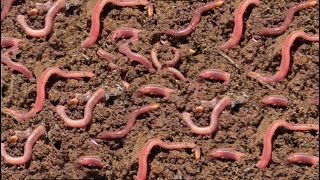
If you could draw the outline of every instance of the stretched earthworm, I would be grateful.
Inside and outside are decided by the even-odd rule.
[[[81,43],[81,47],[84,48],[88,48],[92,46],[96,41],[98,38],[100,30],[100,15],[105,5],[109,2],[114,4],[118,6],[136,6],[143,5],[147,7],[149,16],[152,16],[153,14],[153,5],[151,4],[146,0],[99,0],[96,4],[92,12],[91,23],[91,27],[89,37],[88,37]]]
[[[3,21],[9,12],[11,8],[13,3],[15,0],[5,0],[3,3],[3,7],[1,11],[1,22]]]
[[[212,158],[222,158],[231,159],[236,161],[240,161],[241,159],[245,154],[242,153],[228,148],[220,148],[218,149],[214,149],[210,152],[209,156]]]
[[[284,107],[287,107],[288,105],[288,100],[285,96],[279,95],[269,95],[271,96],[267,96],[262,99],[261,104],[262,107],[269,105],[276,105]]]
[[[159,104],[149,104],[137,109],[132,112],[128,114],[127,118],[127,122],[125,126],[122,130],[116,131],[104,131],[99,133],[97,137],[100,139],[112,139],[121,138],[127,135],[131,130],[135,123],[137,117],[149,111],[154,110],[159,108]]]
[[[20,63],[14,62],[9,57],[4,54],[1,54],[1,63],[6,64],[8,67],[21,73],[29,79],[29,80],[34,78],[32,72],[26,67]]]
[[[150,139],[144,146],[141,151],[139,157],[139,166],[137,175],[136,179],[139,180],[145,180],[147,177],[147,162],[148,155],[153,147],[156,146],[160,146],[161,148],[168,149],[183,149],[190,148],[194,150],[196,157],[196,159],[199,159],[201,154],[200,149],[196,144],[189,142],[170,142],[170,143],[162,141],[163,140],[157,139]]]
[[[164,96],[164,98],[169,98],[170,94],[176,91],[173,89],[168,88],[164,86],[153,84],[147,84],[149,85],[145,85],[139,88],[138,91],[139,92],[146,95],[150,94],[155,95]]]
[[[311,155],[312,154],[304,153],[292,153],[294,154],[290,154],[287,158],[288,163],[289,162],[296,163],[305,163],[313,165],[317,165],[319,162],[319,157]]]
[[[254,4],[257,6],[261,5],[259,0],[243,0],[236,9],[234,14],[235,18],[234,22],[234,29],[230,39],[226,42],[221,45],[220,44],[220,49],[225,50],[225,49],[229,49],[234,47],[238,44],[241,39],[243,30],[243,16],[245,11],[248,7],[250,4]]]
[[[223,5],[224,1],[222,0],[215,0],[217,1],[210,2],[204,5],[197,7],[193,12],[193,16],[188,26],[184,28],[179,30],[167,29],[165,32],[166,35],[177,37],[183,37],[188,35],[192,33],[192,31],[194,31],[196,27],[199,23],[201,19],[201,15],[205,12],[210,10],[213,8],[218,7]]]
[[[190,127],[191,131],[192,132],[196,134],[203,135],[211,135],[217,130],[218,126],[218,119],[221,113],[227,106],[231,105],[231,98],[228,96],[226,96],[220,100],[216,105],[212,111],[210,118],[210,122],[209,126],[205,127],[197,127],[191,119],[190,113],[186,112],[184,112],[182,113],[182,117],[188,127]]]
[[[198,76],[197,80],[200,81],[204,79],[216,79],[224,81],[224,84],[228,84],[230,81],[230,73],[228,73],[219,69],[206,69],[208,70],[201,71]]]
[[[153,65],[158,69],[156,70],[160,70],[162,67],[163,66],[159,61],[157,57],[159,46],[160,48],[160,43],[156,43],[152,49],[151,52],[151,58]],[[179,61],[180,55],[179,50],[177,48],[173,47],[172,48],[172,52],[174,53],[174,57],[172,59],[165,62],[165,66],[163,67],[171,67],[175,66],[175,64]]]
[[[284,21],[280,26],[272,28],[262,28],[258,30],[257,30],[256,34],[261,35],[279,35],[285,32],[286,28],[287,30],[289,26],[293,19],[295,13],[301,10],[305,9],[309,7],[314,6],[317,4],[317,0],[310,0],[308,1],[302,2],[293,6],[286,12],[285,16],[286,16]]]
[[[280,66],[278,71],[272,76],[264,76],[256,72],[249,72],[249,76],[259,79],[264,82],[267,83],[275,83],[280,81],[284,79],[288,72],[290,65],[290,49],[294,41],[299,37],[301,37],[306,40],[315,42],[319,41],[319,35],[311,35],[304,32],[300,30],[296,30],[298,31],[293,31],[292,33],[288,35],[282,47],[282,58]]]
[[[8,154],[5,149],[5,144],[3,143],[1,143],[1,154],[7,163],[17,165],[22,165],[28,162],[32,157],[32,150],[33,146],[36,142],[45,132],[45,127],[41,125],[40,125],[32,132],[26,141],[24,148],[24,155],[19,157],[13,157]]]
[[[5,37],[1,37],[1,47],[9,47],[11,48],[5,51],[4,50],[4,54],[7,54],[14,51],[15,49],[16,51],[19,47],[18,48],[19,43],[23,41],[22,39],[13,38]]]
[[[79,158],[76,162],[78,165],[87,166],[103,167],[103,164],[101,158],[98,156],[83,156]]]
[[[168,67],[163,69],[168,72],[173,74],[176,78],[184,82],[188,81],[187,80],[187,79],[180,71],[175,68],[171,67]]]
[[[117,39],[121,37],[130,37],[128,38],[134,37],[138,37],[138,34],[143,31],[135,28],[131,28],[124,27],[117,29],[115,31],[114,30],[111,36],[111,42],[114,44],[116,40]]]
[[[98,102],[99,102],[101,98],[103,98],[105,94],[105,90],[101,88],[94,92],[93,94],[89,99],[85,107],[84,114],[84,118],[82,119],[76,120],[70,119],[67,115],[65,111],[65,106],[58,105],[56,108],[57,113],[64,122],[65,127],[66,126],[78,128],[86,127],[91,121],[92,119],[92,115],[93,109]]]
[[[307,131],[314,130],[319,131],[319,125],[317,124],[291,124],[284,120],[277,120],[275,121],[269,125],[264,135],[263,146],[263,150],[262,155],[260,160],[256,165],[258,168],[263,169],[267,166],[271,158],[272,154],[272,138],[275,132],[279,127],[283,127],[290,130],[295,131]]]
[[[57,13],[65,6],[66,2],[65,0],[57,0],[51,7],[48,11],[47,14],[45,18],[45,24],[43,29],[37,30],[30,28],[31,27],[27,24],[26,17],[23,15],[18,15],[16,19],[26,33],[28,35],[34,37],[44,37],[46,36],[52,31],[53,27],[53,20]]]
[[[49,67],[43,72],[37,81],[37,95],[36,100],[34,106],[29,112],[25,113],[20,113],[14,110],[8,108],[4,108],[3,107],[2,112],[11,116],[18,121],[23,121],[33,117],[35,114],[43,109],[45,97],[45,86],[48,80],[52,74],[57,74],[62,77],[67,78],[80,78],[87,77],[91,78],[95,76],[93,73],[84,71],[63,71],[56,67]]]
[[[309,102],[310,105],[314,105],[319,106],[319,96],[315,96],[311,98]]]

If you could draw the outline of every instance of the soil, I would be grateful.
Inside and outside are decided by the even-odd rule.
[[[251,6],[245,14],[245,31],[239,45],[225,53],[241,67],[236,67],[218,53],[218,46],[228,40],[233,30],[234,10],[240,1],[226,0],[223,6],[213,9],[202,15],[201,21],[193,33],[185,38],[175,38],[163,36],[163,31],[168,28],[176,29],[185,27],[192,17],[192,10],[208,1],[195,1],[153,0],[155,11],[154,17],[149,17],[143,6],[135,7],[120,7],[107,5],[101,16],[102,26],[99,38],[94,46],[86,50],[81,48],[80,44],[88,35],[91,24],[90,15],[96,0],[67,0],[68,8],[59,13],[55,18],[53,32],[47,38],[34,38],[27,36],[15,19],[18,14],[27,15],[30,26],[37,29],[42,28],[47,10],[39,9],[38,15],[30,15],[30,10],[36,7],[33,0],[17,0],[1,26],[2,37],[11,37],[23,39],[19,50],[9,55],[13,60],[24,64],[38,77],[44,69],[55,66],[65,70],[85,70],[94,72],[96,76],[91,79],[69,79],[53,76],[49,80],[46,87],[47,96],[45,102],[44,109],[31,119],[24,122],[17,122],[11,117],[1,113],[1,141],[7,144],[6,149],[10,155],[19,156],[23,154],[24,140],[14,143],[9,141],[15,130],[35,129],[40,123],[46,127],[46,134],[33,147],[32,161],[24,165],[18,166],[7,164],[1,157],[1,175],[3,179],[134,179],[137,173],[139,152],[149,139],[159,138],[165,141],[193,142],[202,147],[202,158],[197,160],[191,150],[166,150],[154,147],[149,156],[148,179],[184,179],[188,176],[197,179],[319,179],[319,166],[310,166],[303,164],[287,164],[284,159],[292,152],[305,152],[319,156],[319,137],[317,132],[295,132],[282,129],[277,130],[274,136],[272,161],[265,170],[259,170],[255,165],[260,158],[263,145],[263,135],[268,125],[275,120],[282,119],[292,123],[318,123],[319,113],[317,106],[308,106],[307,101],[319,92],[319,44],[298,39],[291,48],[292,62],[289,73],[284,80],[273,86],[274,91],[245,75],[245,70],[252,70],[267,74],[273,74],[280,64],[282,43],[287,35],[294,30],[301,29],[310,34],[319,33],[319,6],[308,8],[297,13],[288,30],[282,35],[273,37],[267,36],[257,37],[253,32],[260,27],[275,27],[283,22],[285,11],[300,0],[262,1],[260,7]],[[141,65],[131,61],[125,56],[119,53],[118,48],[126,39],[119,39],[116,44],[111,44],[110,33],[120,27],[130,27],[142,29],[140,41],[130,48],[150,59],[150,52],[154,44],[161,39],[167,39],[170,45],[178,48],[181,55],[180,62],[176,66],[191,82],[184,82],[177,80],[170,74],[164,72],[150,73]],[[36,95],[36,81],[30,81],[21,74],[10,70],[5,65],[1,65],[1,106],[26,111],[32,108]],[[206,107],[203,113],[196,113],[194,109],[203,100],[220,99],[227,95],[232,97],[233,101],[242,103],[224,110],[219,119],[219,130],[211,137],[193,134],[180,117],[183,111],[191,112],[196,124],[200,126],[207,126],[212,108]],[[81,119],[86,101],[81,101],[75,106],[70,105],[70,100],[75,97],[75,93],[85,93],[90,90],[94,91],[101,87],[105,88],[112,98],[102,100],[94,107],[92,122],[87,128],[72,128],[64,126],[55,109],[56,105],[66,105],[70,118]],[[125,125],[127,114],[137,108],[155,102],[160,103],[160,108],[139,117],[130,133],[126,137],[113,141],[105,139],[97,151],[90,146],[90,140],[103,130],[119,130]],[[231,81],[229,85],[225,85],[218,81],[202,81],[197,99],[192,96],[195,89],[195,76],[201,71],[209,68],[220,69],[231,73]],[[142,96],[135,91],[144,84],[159,84],[177,90],[169,99],[153,96]],[[231,148],[246,154],[245,158],[238,162],[227,160],[209,159],[207,154],[214,148]],[[273,94],[286,96],[289,100],[288,108],[270,107],[260,108],[261,97]],[[104,168],[79,167],[74,164],[81,155],[99,155],[104,163]],[[120,68],[114,72],[109,69],[107,61],[98,57],[96,53],[99,47],[116,56],[116,63]],[[173,56],[170,46],[163,45],[159,51],[158,59],[163,62]],[[121,80],[130,82],[129,90],[125,90]],[[39,0],[36,2],[45,2],[48,0]]]

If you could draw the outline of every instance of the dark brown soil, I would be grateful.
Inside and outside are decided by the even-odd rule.
[[[8,165],[1,157],[1,174],[3,179],[38,179],[49,178],[66,179],[70,178],[119,179],[134,179],[137,173],[139,153],[145,142],[152,138],[159,138],[165,141],[185,141],[194,142],[202,147],[202,156],[200,160],[195,159],[194,154],[189,150],[169,151],[154,147],[149,158],[149,179],[182,179],[189,175],[195,179],[319,179],[319,166],[313,166],[284,163],[289,153],[298,152],[307,152],[317,156],[319,149],[319,137],[317,133],[278,130],[273,141],[273,160],[263,172],[254,166],[260,158],[264,131],[271,122],[278,119],[283,119],[293,123],[318,123],[319,113],[317,106],[307,106],[308,99],[318,94],[319,84],[319,44],[297,40],[291,49],[293,62],[289,73],[284,80],[274,86],[275,90],[271,90],[244,74],[244,69],[250,69],[268,74],[274,73],[280,64],[282,43],[287,35],[294,30],[301,29],[310,34],[319,33],[319,6],[308,8],[297,13],[290,27],[283,35],[276,37],[261,37],[257,42],[253,40],[255,30],[260,27],[278,25],[284,20],[284,11],[301,0],[263,1],[259,7],[252,6],[245,14],[245,32],[239,45],[225,53],[242,66],[239,70],[218,53],[217,47],[229,38],[233,30],[234,9],[240,1],[226,0],[224,5],[203,14],[200,24],[192,34],[183,39],[167,38],[172,45],[179,48],[181,55],[180,63],[176,66],[191,82],[186,83],[175,79],[172,75],[165,73],[150,74],[142,65],[132,62],[117,51],[124,39],[118,41],[115,45],[111,44],[110,37],[111,32],[120,27],[131,27],[144,30],[138,43],[130,48],[150,58],[150,54],[153,44],[165,37],[162,32],[167,28],[182,28],[191,21],[193,9],[206,2],[197,2],[165,0],[152,0],[155,7],[155,17],[149,17],[143,7],[118,7],[110,5],[106,6],[101,17],[102,27],[99,39],[95,45],[87,50],[80,49],[80,44],[88,35],[91,23],[90,16],[96,0],[67,0],[69,7],[55,17],[53,33],[46,38],[31,38],[24,33],[14,18],[19,14],[28,14],[35,6],[32,0],[17,0],[1,26],[1,36],[20,38],[26,41],[20,45],[20,50],[9,56],[14,60],[24,64],[38,77],[45,68],[55,66],[65,70],[87,70],[95,73],[96,77],[89,79],[67,79],[56,76],[51,77],[46,88],[47,95],[44,109],[33,118],[21,123],[6,115],[1,114],[1,142],[6,142],[9,155],[18,156],[23,154],[24,141],[10,144],[9,139],[14,130],[24,130],[30,127],[34,128],[41,124],[45,125],[47,131],[45,136],[35,144],[31,162],[21,166]],[[200,136],[192,134],[181,118],[181,112],[185,111],[192,112],[201,100],[220,99],[228,94],[235,101],[243,101],[240,105],[226,110],[220,115],[219,130],[211,137]],[[36,97],[36,82],[30,82],[24,76],[1,64],[1,106],[26,111],[32,107]],[[103,100],[94,108],[92,125],[82,129],[65,127],[55,111],[55,105],[66,105],[71,118],[82,119],[85,101],[81,101],[78,106],[73,107],[67,103],[77,94],[96,90],[102,86],[110,93],[114,88],[121,87],[111,100]],[[126,114],[139,107],[156,101],[161,104],[161,108],[140,117],[131,132],[124,138],[114,141],[105,140],[99,150],[94,150],[88,142],[103,130],[120,130],[126,122]],[[204,81],[201,85],[198,100],[191,97],[195,87],[195,77],[200,71],[211,68],[221,69],[231,73],[231,82],[227,86],[215,81]],[[135,92],[142,84],[162,84],[178,91],[169,99],[164,101],[161,97],[141,96]],[[207,154],[214,148],[232,148],[247,155],[239,163],[227,160],[209,160]],[[258,106],[262,97],[270,94],[285,95],[289,100],[288,108],[267,107],[262,109]],[[103,159],[104,168],[77,167],[74,162],[82,155],[98,155]],[[108,62],[98,57],[96,53],[100,47],[116,56],[116,64],[122,68],[116,72],[112,72],[107,68]],[[28,15],[28,23],[34,28],[43,28],[46,10],[41,10],[37,16]],[[211,109],[206,107],[203,114],[192,113],[197,125],[204,126],[208,124]],[[160,62],[173,57],[169,47],[165,46],[159,51]],[[121,80],[129,81],[130,85],[129,91],[125,91]],[[45,2],[48,0],[39,0],[36,2]],[[192,53],[189,49],[197,51]]]

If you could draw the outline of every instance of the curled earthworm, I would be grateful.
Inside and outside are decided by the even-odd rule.
[[[99,0],[96,4],[92,12],[91,23],[91,27],[89,37],[88,37],[81,43],[81,47],[84,48],[88,48],[92,46],[96,41],[98,39],[100,28],[100,15],[105,5],[109,2],[114,4],[118,6],[133,6],[144,5],[148,8],[148,12],[149,16],[152,16],[153,14],[153,5],[146,0]]]
[[[209,156],[211,157],[209,158],[222,158],[231,159],[236,161],[240,161],[241,159],[245,154],[242,153],[228,148],[221,148],[217,149],[214,149],[210,152]]]
[[[224,84],[228,84],[230,81],[230,73],[228,73],[219,69],[206,69],[208,70],[201,71],[198,76],[197,79],[199,81],[203,80],[204,79],[216,79],[224,81]]]
[[[36,142],[45,132],[45,127],[41,125],[40,125],[32,132],[26,141],[24,148],[24,155],[19,157],[13,157],[8,154],[5,149],[5,144],[3,143],[1,143],[1,154],[3,157],[7,162],[7,163],[17,165],[22,165],[28,162],[32,157],[32,150],[33,146]]]
[[[317,4],[317,0],[308,0],[310,1],[305,1],[300,3],[293,6],[287,11],[285,16],[286,16],[284,21],[280,26],[272,28],[262,28],[258,30],[257,30],[256,34],[261,35],[279,35],[283,33],[289,26],[293,19],[295,13],[301,10],[305,9],[309,7],[314,6]]]
[[[226,96],[223,98],[217,103],[212,111],[210,118],[210,122],[209,126],[205,127],[197,127],[191,119],[190,113],[186,112],[184,112],[182,113],[182,117],[186,124],[191,130],[193,133],[201,135],[211,135],[217,130],[218,126],[218,120],[219,116],[224,109],[228,106],[231,105],[231,98],[228,96]]]
[[[33,79],[34,79],[32,72],[25,66],[20,63],[15,62],[10,59],[12,58],[10,58],[4,54],[1,54],[1,63],[6,64],[8,67],[21,73],[30,80]]]
[[[288,156],[286,160],[289,162],[294,163],[305,163],[313,165],[317,165],[319,162],[319,157],[311,155],[312,154],[304,153],[293,153]]]
[[[312,105],[320,106],[319,105],[319,96],[315,96],[313,97],[309,100],[309,104]]]
[[[151,52],[151,58],[153,65],[158,69],[156,70],[160,70],[162,67],[163,66],[159,61],[157,57],[159,46],[160,48],[160,43],[156,43],[152,49]],[[179,61],[180,55],[179,50],[177,48],[173,47],[172,48],[172,52],[174,53],[174,57],[172,59],[165,62],[165,66],[163,67],[171,67],[175,66],[175,64]]]
[[[143,31],[135,28],[131,28],[123,27],[122,28],[116,29],[111,35],[111,42],[114,44],[116,40],[117,39],[121,37],[138,37],[138,34]]]
[[[99,133],[97,137],[100,139],[112,139],[121,138],[127,135],[130,131],[134,125],[137,117],[149,111],[154,110],[159,108],[159,104],[149,104],[137,109],[132,112],[128,114],[127,118],[127,122],[125,126],[122,130],[116,131],[104,131]]]
[[[256,72],[249,72],[249,74],[248,75],[254,78],[260,79],[262,81],[266,83],[275,83],[280,81],[284,79],[288,72],[290,65],[290,49],[294,41],[299,37],[301,37],[306,40],[315,42],[319,41],[319,35],[311,35],[304,32],[300,30],[296,30],[298,31],[293,31],[292,33],[288,35],[282,47],[282,58],[280,66],[278,71],[272,76],[264,76]]]
[[[18,121],[23,121],[33,117],[35,114],[43,109],[45,97],[45,86],[48,80],[52,74],[56,74],[62,77],[67,78],[80,78],[87,77],[91,78],[95,76],[93,73],[85,71],[63,71],[56,67],[49,67],[43,72],[37,81],[37,95],[36,100],[34,106],[29,112],[25,113],[20,113],[14,110],[8,108],[4,108],[2,109],[2,113],[7,114],[11,116]]]
[[[22,26],[23,30],[25,31],[27,35],[34,37],[44,37],[46,36],[52,31],[53,27],[53,20],[57,13],[65,6],[66,2],[65,0],[57,0],[51,7],[48,11],[46,16],[45,19],[45,24],[43,29],[37,30],[30,28],[31,27],[27,24],[26,17],[23,15],[18,15],[16,19],[18,23]]]
[[[153,84],[147,84],[149,85],[145,85],[139,88],[138,91],[139,92],[146,95],[151,94],[151,95],[155,95],[164,96],[164,98],[169,98],[170,94],[176,91],[173,89],[168,88],[164,86]]]
[[[5,0],[3,3],[3,7],[1,11],[1,22],[3,21],[9,12],[11,8],[13,3],[14,3],[15,0]]]
[[[272,138],[275,132],[279,127],[283,127],[290,130],[295,131],[307,131],[314,130],[319,131],[319,125],[317,124],[291,124],[284,120],[277,120],[275,121],[269,125],[264,135],[263,146],[263,150],[262,155],[260,160],[256,165],[258,168],[263,169],[267,166],[271,158],[272,154]]]
[[[285,96],[279,95],[269,95],[271,96],[267,96],[262,99],[261,104],[262,107],[269,105],[276,105],[284,107],[287,107],[288,105],[288,100]]]
[[[170,143],[162,141],[163,140],[157,139],[150,139],[144,146],[141,151],[139,157],[139,166],[137,175],[136,179],[139,180],[145,180],[147,176],[147,161],[148,155],[153,147],[156,146],[160,146],[161,148],[168,149],[184,149],[189,148],[193,149],[195,153],[196,159],[199,159],[201,154],[200,147],[193,143],[189,142],[170,142]]]
[[[167,68],[162,69],[172,74],[178,79],[184,82],[188,81],[187,80],[187,79],[180,71],[175,68],[171,67],[167,67]]]
[[[220,49],[225,50],[225,49],[229,49],[234,47],[238,44],[241,39],[243,30],[243,16],[245,11],[248,7],[250,4],[254,4],[257,6],[261,5],[259,0],[243,0],[236,9],[234,14],[235,18],[234,30],[232,34],[230,39],[226,42],[221,45],[220,44]]]
[[[79,165],[86,166],[103,167],[103,164],[101,158],[98,156],[82,156],[75,162]]]
[[[65,111],[65,106],[58,105],[56,108],[57,113],[64,122],[65,127],[66,126],[78,128],[86,127],[91,121],[92,119],[92,115],[93,109],[98,102],[99,102],[101,98],[103,98],[105,94],[105,90],[101,88],[94,92],[93,94],[89,99],[85,107],[84,114],[84,118],[82,119],[76,120],[70,119],[67,115]]]
[[[179,37],[183,37],[188,35],[192,33],[192,30],[193,32],[201,19],[201,14],[212,9],[213,8],[218,7],[223,5],[224,1],[222,0],[218,0],[216,1],[210,2],[204,5],[197,7],[193,12],[193,16],[188,26],[184,28],[179,30],[167,29],[164,33],[170,36]]]

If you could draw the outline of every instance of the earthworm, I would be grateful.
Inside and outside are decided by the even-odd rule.
[[[81,157],[75,162],[79,165],[88,166],[103,167],[103,165],[100,157],[98,156],[83,156]]]
[[[230,81],[230,73],[228,73],[219,69],[206,69],[208,70],[201,71],[198,76],[197,80],[200,81],[204,79],[216,79],[224,81],[224,84],[228,84]]]
[[[169,98],[170,94],[174,92],[175,92],[175,90],[168,88],[164,86],[153,84],[147,84],[149,85],[145,85],[139,88],[138,91],[139,92],[146,95],[150,94],[155,95],[164,96],[165,98]]]
[[[210,153],[209,156],[212,158],[222,158],[231,159],[236,161],[240,161],[241,159],[245,154],[242,153],[231,149],[225,148],[221,148],[217,149],[213,149]]]
[[[114,56],[110,53],[109,53],[102,49],[100,49],[97,51],[97,55],[102,58],[107,60],[110,61],[108,65],[109,68],[113,70],[117,68],[117,66],[118,65],[114,64]]]
[[[19,157],[13,157],[8,154],[5,149],[5,144],[3,143],[1,143],[1,154],[3,157],[7,162],[7,163],[17,165],[22,165],[28,162],[32,157],[32,150],[33,146],[36,142],[45,132],[45,127],[41,125],[40,125],[32,132],[26,141],[24,148],[24,155]]]
[[[13,3],[15,0],[5,0],[3,3],[3,7],[1,11],[1,22],[3,21],[9,12],[11,8]]]
[[[201,106],[205,107],[214,108],[212,107],[216,106],[217,102],[218,102],[217,98],[213,98],[213,99],[209,101],[203,100],[201,100]]]
[[[54,3],[50,0],[44,3],[35,3],[36,8],[47,10],[50,9],[50,8],[53,4]]]
[[[280,26],[272,28],[262,28],[258,30],[257,30],[256,34],[261,35],[279,35],[285,32],[286,28],[287,30],[289,26],[293,19],[295,13],[301,10],[305,9],[309,7],[314,6],[317,4],[317,0],[310,0],[308,1],[302,2],[293,6],[286,12],[285,16],[286,16],[284,21]]]
[[[130,37],[128,38],[134,37],[138,37],[138,34],[143,31],[135,28],[131,28],[124,27],[117,29],[115,31],[114,30],[111,36],[111,42],[114,44],[116,40],[117,39],[121,37]]]
[[[53,20],[57,13],[65,6],[66,2],[65,0],[57,0],[51,7],[48,11],[46,16],[45,19],[45,24],[43,29],[37,30],[30,28],[31,27],[27,24],[26,17],[23,15],[18,15],[16,19],[18,23],[22,26],[23,30],[25,31],[27,35],[34,37],[44,37],[46,36],[52,31],[53,27]]]
[[[162,64],[159,61],[157,57],[158,51],[158,49],[160,45],[160,43],[156,43],[152,49],[151,52],[151,58],[153,65],[158,69],[156,70],[160,70],[162,68]],[[172,46],[172,50],[174,53],[174,57],[172,59],[165,62],[165,67],[171,67],[175,66],[175,64],[179,61],[180,55],[179,50],[177,48],[173,47]]]
[[[319,106],[319,96],[315,96],[311,98],[309,102],[310,105],[314,105]]]
[[[173,74],[176,78],[184,82],[188,81],[187,80],[187,79],[180,71],[175,68],[171,67],[168,67],[163,69],[168,72]]]
[[[20,137],[27,137],[31,135],[32,131],[32,130],[30,127],[25,130],[23,131],[17,131],[19,130],[14,131],[14,134]]]
[[[263,146],[263,150],[262,155],[260,160],[256,165],[258,168],[263,169],[267,166],[271,158],[272,150],[272,138],[276,130],[281,126],[287,129],[294,131],[307,131],[314,130],[318,131],[319,129],[319,125],[317,124],[291,124],[284,120],[277,120],[272,123],[269,126],[266,131],[264,135]]]
[[[288,163],[289,162],[296,163],[305,163],[313,165],[317,165],[319,162],[319,157],[311,155],[312,154],[304,153],[292,153],[294,154],[290,154],[287,158]]]
[[[19,43],[23,41],[22,39],[13,38],[5,37],[1,37],[1,47],[11,47],[11,48],[5,51],[4,54],[8,54],[8,53],[18,49],[18,47]]]
[[[216,131],[218,127],[218,120],[219,116],[224,109],[228,106],[231,105],[231,98],[228,96],[226,96],[220,100],[216,105],[212,111],[210,118],[210,122],[209,126],[205,127],[197,127],[191,119],[190,113],[186,112],[184,112],[182,113],[182,117],[186,124],[190,128],[193,133],[201,135],[212,135],[212,133]]]
[[[52,74],[57,74],[62,77],[67,78],[80,78],[87,77],[91,78],[95,76],[93,73],[85,71],[63,71],[56,67],[49,67],[43,72],[37,81],[37,95],[36,100],[34,106],[29,112],[25,113],[20,113],[14,110],[8,108],[4,108],[3,107],[2,112],[11,116],[18,121],[23,121],[33,117],[37,112],[41,111],[44,105],[45,95],[45,86],[48,80]]]
[[[236,9],[234,14],[235,18],[234,22],[234,29],[230,39],[226,42],[221,45],[220,44],[220,49],[225,50],[225,49],[229,49],[234,47],[238,44],[241,39],[243,30],[243,16],[245,11],[248,7],[250,4],[254,4],[257,6],[261,5],[259,0],[243,0]]]
[[[200,153],[200,147],[193,143],[189,142],[165,142],[159,139],[150,139],[144,146],[141,151],[139,157],[139,166],[137,175],[136,179],[139,180],[145,180],[147,177],[147,166],[148,159],[147,161],[148,155],[154,146],[160,146],[161,148],[168,149],[183,149],[190,148],[194,150],[196,156],[196,160],[200,158],[201,151]]]
[[[146,0],[99,0],[96,4],[92,12],[91,21],[91,27],[89,37],[88,37],[81,43],[81,47],[84,48],[88,48],[92,46],[96,41],[98,38],[100,30],[100,15],[105,5],[109,2],[114,4],[118,6],[133,6],[144,5],[148,8],[148,12],[149,16],[152,16],[153,14],[153,5],[151,4]]]
[[[205,12],[210,10],[213,8],[218,7],[223,5],[224,1],[222,0],[218,0],[216,1],[210,2],[204,5],[197,7],[193,12],[193,16],[188,26],[184,28],[179,30],[167,29],[165,32],[166,35],[177,37],[183,37],[188,35],[192,33],[192,31],[194,31],[196,27],[199,23],[201,19],[201,15]]]
[[[100,99],[104,97],[105,93],[105,90],[101,88],[94,92],[93,94],[89,99],[85,107],[84,114],[84,118],[82,119],[76,120],[70,119],[67,115],[65,111],[65,106],[58,105],[56,108],[57,113],[64,122],[65,127],[66,126],[78,128],[86,127],[91,121],[92,119],[92,113],[95,106],[100,100]]]
[[[8,67],[21,73],[29,79],[29,80],[34,78],[32,72],[26,67],[20,63],[15,62],[10,59],[12,58],[10,58],[4,54],[2,54],[1,57],[1,63],[6,64]]]
[[[159,108],[159,104],[149,104],[137,109],[132,112],[128,114],[127,118],[127,122],[125,126],[122,130],[116,131],[104,131],[99,133],[97,137],[100,139],[112,139],[121,138],[127,135],[131,130],[135,123],[137,117],[149,111],[154,110]]]
[[[256,72],[249,72],[249,76],[259,79],[264,82],[267,83],[275,83],[280,81],[284,79],[288,72],[290,65],[290,50],[291,46],[295,40],[299,37],[301,37],[306,40],[311,41],[319,41],[319,35],[311,35],[304,32],[300,30],[296,30],[298,31],[293,31],[292,33],[288,35],[282,47],[282,58],[279,69],[273,76],[264,76]]]
[[[80,93],[75,93],[75,98],[80,99],[82,99],[88,101],[92,95],[92,91],[90,90],[85,93],[84,94]]]
[[[287,107],[288,105],[288,100],[285,96],[279,95],[269,95],[271,96],[267,96],[262,99],[261,104],[262,107],[269,105],[276,105],[284,107]]]

